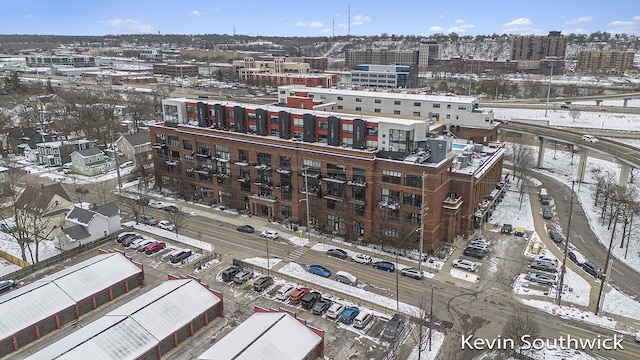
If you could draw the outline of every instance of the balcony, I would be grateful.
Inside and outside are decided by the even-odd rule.
[[[252,181],[251,180],[249,176],[245,176],[243,177],[239,177],[236,179],[240,182],[245,183]]]
[[[251,195],[252,200],[253,199],[264,201],[272,203],[276,203],[278,200],[279,199],[275,196],[271,195],[266,195],[255,194]]]
[[[348,181],[347,180],[345,176],[337,175],[335,176],[328,176],[323,178],[323,181],[331,182],[335,183],[344,184]]]
[[[316,195],[319,189],[318,187],[309,187],[309,191],[307,192],[306,188],[304,186],[300,188],[299,187],[299,192],[302,194]]]
[[[300,172],[300,175],[304,177],[306,176],[307,177],[317,179],[321,178],[321,174],[319,170],[313,170],[311,171],[304,171]]]
[[[391,210],[399,210],[400,206],[400,203],[395,201],[383,202],[385,201],[379,201],[377,204],[378,207],[383,209],[387,208]]]
[[[217,157],[217,156],[213,158],[216,160],[216,161],[226,163],[230,161],[228,158]]]
[[[162,148],[166,148],[167,146],[167,144],[163,142],[161,143],[153,143],[151,146],[152,148],[157,149]]]
[[[462,197],[460,196],[455,197],[451,196],[444,199],[442,207],[448,209],[452,210],[456,210],[460,208],[462,206],[463,202]]]
[[[288,167],[280,167],[276,169],[276,173],[277,172],[281,174],[289,174],[291,173],[291,169]]]
[[[325,199],[332,200],[337,202],[341,202],[345,200],[346,199],[342,196],[331,194],[327,194],[323,196]]]
[[[201,149],[194,155],[201,157],[210,157],[211,155],[209,150],[205,149]]]
[[[234,164],[241,167],[245,167],[249,166],[249,163],[244,161],[237,161],[239,162],[235,162]]]
[[[203,167],[197,167],[196,169],[195,167],[193,171],[200,174],[211,175],[213,174],[213,172],[211,168]]]
[[[365,181],[357,180],[349,180],[348,183],[348,185],[352,186],[365,187],[367,186],[367,183]]]
[[[271,165],[269,164],[256,164],[254,167],[255,169],[260,170],[271,170]]]

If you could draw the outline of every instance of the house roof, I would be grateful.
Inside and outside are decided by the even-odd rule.
[[[75,153],[78,153],[80,156],[85,157],[89,157],[101,154],[104,154],[104,152],[100,149],[96,147],[91,147],[93,148],[89,148],[81,150],[76,150]]]
[[[138,146],[146,144],[151,142],[150,133],[149,131],[141,131],[136,133],[130,134],[124,134],[123,136],[127,142],[129,142],[133,147]]]
[[[78,207],[74,207],[69,213],[66,217],[66,219],[74,222],[87,225],[91,221],[95,215],[95,212],[88,209]]]
[[[68,228],[63,228],[62,231],[64,233],[70,238],[74,240],[81,240],[90,237],[90,235],[86,229],[83,226],[79,225],[74,225],[76,226],[66,227]]]
[[[16,207],[19,209],[24,209],[33,212],[41,212],[48,207],[55,194],[66,200],[71,202],[71,199],[60,183],[56,183],[51,185],[40,187],[27,186],[16,202]]]
[[[285,313],[264,313],[256,312],[197,358],[199,360],[228,359],[249,360],[253,359],[274,360],[298,360],[303,359],[322,341],[322,337],[315,333],[289,314]]]
[[[94,211],[103,215],[109,218],[119,214],[120,210],[118,206],[117,206],[115,202],[111,202],[99,206],[94,209]]]

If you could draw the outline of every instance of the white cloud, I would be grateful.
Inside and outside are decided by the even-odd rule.
[[[448,29],[447,30],[448,33],[462,33],[466,32],[467,29],[475,27],[474,25],[470,24],[466,24],[459,26],[455,26]]]
[[[440,26],[433,26],[429,28],[429,32],[443,32],[444,28]]]
[[[194,10],[189,14],[195,16],[201,16],[206,14],[198,10]]]
[[[320,32],[321,33],[328,33],[332,30],[328,28],[323,28],[325,29],[321,29]]]
[[[589,22],[594,19],[593,18],[592,16],[582,16],[577,18],[568,20],[567,19],[566,24],[574,25]]]
[[[134,19],[109,19],[101,22],[111,28],[122,31],[134,32],[141,33],[150,33],[154,31],[154,27],[150,24],[146,24]]]
[[[638,24],[637,22],[629,21],[614,21],[607,24],[608,29],[607,32],[617,34],[623,33],[630,34],[639,34]]]
[[[612,27],[624,27],[635,26],[636,24],[636,23],[629,21],[614,21],[609,23],[608,22],[607,26]]]
[[[300,22],[296,22],[294,25],[298,27],[305,27],[320,28],[324,26],[322,22],[316,21],[298,21]]]
[[[532,23],[530,19],[526,18],[519,18],[514,20],[507,23],[503,24],[504,32],[507,33],[515,33],[532,32]]]
[[[635,21],[640,21],[640,16],[634,16],[633,19]]]
[[[340,23],[336,26],[339,28],[346,28],[348,27],[347,24],[343,23]]]
[[[455,23],[461,24],[466,22],[465,21],[461,19],[457,19],[456,18]]]
[[[371,20],[369,16],[361,15],[357,15],[353,17],[352,25],[362,25],[366,22],[370,22]]]
[[[441,14],[436,17],[443,19],[442,18],[446,17],[445,16]]]
[[[309,27],[311,27],[320,28],[324,26],[322,22],[316,21],[312,21],[309,23]]]
[[[575,28],[573,29],[562,29],[563,33],[567,33],[568,34],[572,33],[577,34],[588,34],[589,32],[589,30],[582,28]]]

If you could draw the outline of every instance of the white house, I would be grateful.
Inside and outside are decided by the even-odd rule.
[[[78,174],[89,176],[97,175],[105,173],[115,168],[115,161],[105,155],[103,151],[95,147],[74,151],[71,155],[72,171]]]
[[[121,229],[120,218],[120,211],[117,205],[113,202],[90,209],[86,209],[78,207],[74,207],[64,219],[74,225],[67,227],[63,227],[57,236],[61,250],[67,250],[101,239],[114,233]]]

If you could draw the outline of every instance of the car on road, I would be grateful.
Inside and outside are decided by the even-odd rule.
[[[353,322],[353,327],[359,329],[363,329],[372,321],[374,317],[373,314],[367,311],[360,311],[358,315],[356,317]]]
[[[563,236],[559,231],[555,230],[550,230],[549,233],[549,235],[552,241],[556,243],[561,243],[564,241],[564,237]]]
[[[474,248],[465,248],[463,251],[463,255],[471,257],[478,259],[483,259],[486,255],[487,254],[486,251],[479,250]]]
[[[75,189],[76,193],[87,194],[89,191],[87,187],[81,186],[83,187],[76,187]]]
[[[162,208],[167,205],[163,202],[159,201],[149,201],[148,204],[148,206],[154,208],[158,208],[158,209]]]
[[[401,330],[401,327],[405,320],[404,316],[400,314],[395,314],[389,321],[385,327],[382,333],[383,337],[390,340],[395,338]]]
[[[5,293],[3,292],[9,291],[17,287],[17,283],[13,280],[9,279],[10,280],[4,280],[0,281],[0,293]]]
[[[170,261],[172,264],[181,263],[183,262],[192,255],[192,251],[187,249],[182,249],[181,251],[175,252],[171,255],[170,256]]]
[[[424,276],[424,272],[421,270],[416,268],[408,267],[400,270],[401,274],[404,276],[413,278],[417,280],[421,280]]]
[[[587,259],[580,253],[576,250],[570,250],[567,254],[568,258],[577,265],[580,266],[587,262]]]
[[[337,319],[341,315],[345,308],[345,305],[335,302],[328,308],[327,312],[326,317],[332,319]]]
[[[344,323],[345,324],[351,324],[355,318],[359,313],[359,308],[355,306],[350,306],[346,308],[340,318],[340,322]]]
[[[582,140],[588,142],[594,143],[598,142],[598,140],[595,136],[586,134],[584,135],[582,135]]]
[[[236,230],[240,232],[247,233],[253,233],[255,230],[252,226],[248,225],[243,225],[236,228]]]
[[[543,219],[549,220],[552,219],[553,215],[553,211],[549,208],[545,208],[542,213]]]
[[[391,272],[395,271],[395,264],[391,263],[393,262],[385,261],[379,261],[374,263],[373,262],[373,267],[377,269],[378,269]]]
[[[294,285],[290,284],[283,284],[278,290],[275,295],[278,300],[282,300],[283,301],[287,299],[295,290],[296,289]]]
[[[352,257],[352,261],[357,263],[364,264],[366,265],[371,264],[372,260],[371,256],[364,254],[358,253],[360,254],[357,254]]]
[[[331,276],[331,271],[322,265],[314,264],[315,265],[310,265],[308,269],[310,273],[321,276],[326,278]]]
[[[600,267],[589,261],[586,261],[582,266],[583,269],[589,274],[593,276],[597,279],[601,279],[602,277],[602,271]]]
[[[570,107],[570,106],[566,104],[564,104],[560,105],[560,108],[563,109],[569,109]]]
[[[176,213],[180,210],[174,205],[168,205],[164,207],[163,210],[170,213]]]
[[[266,230],[261,233],[261,237],[265,237],[265,238],[274,240],[278,238],[279,236],[278,232],[274,230]]]
[[[459,268],[464,269],[471,272],[475,272],[477,269],[477,263],[469,260],[463,259],[454,259],[452,263],[453,266]]]
[[[344,259],[348,257],[347,252],[341,249],[336,248],[332,248],[327,250],[327,255],[329,256],[336,257],[342,259]]]
[[[239,284],[243,284],[249,280],[253,275],[253,271],[250,269],[242,269],[241,271],[236,274],[233,278],[234,283]]]
[[[298,288],[292,292],[289,298],[290,299],[290,303],[295,304],[299,303],[304,296],[310,292],[310,289],[306,287],[302,287]]]
[[[335,280],[342,283],[349,285],[356,286],[358,283],[357,277],[348,272],[344,271],[337,271]]]
[[[324,298],[319,298],[321,299],[317,300],[312,309],[312,313],[316,315],[321,315],[325,313],[329,308],[332,304],[332,301],[328,299]]]
[[[545,285],[550,286],[555,285],[556,281],[555,277],[551,275],[547,274],[536,273],[532,273],[528,274],[528,276],[529,281],[538,283],[542,285]]]
[[[242,268],[238,266],[233,265],[224,270],[221,274],[222,280],[225,282],[231,282],[236,274],[242,270]]]
[[[637,333],[636,331],[635,337],[635,341],[640,343],[640,331],[638,331]]]
[[[170,221],[166,220],[162,220],[158,222],[158,227],[165,230],[170,231],[176,230],[175,229],[175,224],[174,224]]]
[[[273,278],[269,276],[263,276],[259,278],[253,283],[253,290],[259,292],[263,291],[273,283]]]
[[[166,243],[164,242],[157,242],[147,246],[145,249],[145,253],[148,255],[150,255],[159,251],[165,248],[166,247]]]
[[[153,226],[158,224],[158,220],[152,216],[150,215],[141,215],[140,218],[140,223],[148,225]]]

